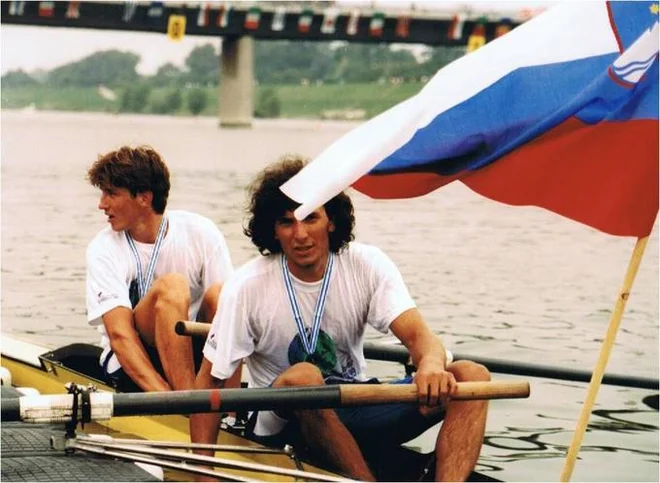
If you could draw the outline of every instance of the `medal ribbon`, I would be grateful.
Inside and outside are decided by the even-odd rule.
[[[140,300],[147,292],[152,284],[155,271],[155,267],[166,231],[167,224],[166,217],[163,216],[156,239],[150,261],[147,270],[146,276],[143,277],[142,268],[138,251],[135,242],[128,231],[125,231],[126,238],[136,263],[137,270],[138,290]]]
[[[294,319],[296,323],[303,347],[308,354],[312,355],[315,351],[327,294],[334,261],[334,253],[330,252],[328,259],[314,313],[314,318],[311,331],[309,338],[307,337],[305,327],[300,309],[298,305],[289,270],[286,256],[282,253],[282,266],[283,276]]]

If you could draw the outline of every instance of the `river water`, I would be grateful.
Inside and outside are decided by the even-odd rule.
[[[51,346],[75,342],[98,342],[97,333],[85,323],[85,245],[106,223],[97,208],[98,192],[86,183],[85,172],[97,155],[125,144],[150,144],[162,153],[173,175],[169,207],[196,211],[214,220],[225,234],[236,266],[257,254],[241,231],[246,184],[257,171],[286,152],[314,156],[357,124],[343,122],[275,120],[255,122],[253,130],[219,130],[216,119],[43,112],[2,111],[1,150],[2,333]],[[356,208],[357,240],[378,245],[396,262],[428,323],[454,352],[592,370],[636,240],[613,237],[535,207],[510,207],[480,197],[458,182],[424,197],[410,200],[376,201],[351,191]],[[491,402],[487,436],[478,469],[497,478],[518,481],[557,481],[586,391],[587,384],[533,379],[530,399]],[[602,386],[573,476],[573,481],[658,481],[658,414],[641,401],[650,391]],[[607,371],[658,378],[658,230],[656,224],[634,285]],[[400,375],[400,367],[386,363],[372,363],[372,372],[383,377]],[[427,435],[412,443],[427,446],[432,437]]]

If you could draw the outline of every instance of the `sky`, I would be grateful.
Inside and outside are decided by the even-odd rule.
[[[43,69],[48,70],[83,58],[97,51],[113,49],[137,53],[142,59],[136,68],[141,75],[153,74],[162,65],[169,62],[181,67],[191,50],[200,45],[211,44],[218,48],[221,40],[210,37],[199,37],[185,36],[181,42],[169,41],[164,33],[120,32],[102,30],[37,27],[9,25],[1,24],[0,29],[0,69],[2,73],[20,69],[27,72]],[[443,0],[410,2],[400,1],[375,1],[345,0],[338,3],[339,8],[361,6],[398,10],[414,7],[418,10],[431,11],[445,14],[468,9],[474,12],[489,13],[500,13],[513,16],[524,8],[535,9],[546,8],[558,2],[554,1],[523,0],[519,1],[476,1],[456,2]]]

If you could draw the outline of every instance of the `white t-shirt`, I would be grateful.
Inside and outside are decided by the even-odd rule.
[[[184,275],[191,290],[191,302],[189,318],[194,321],[200,308],[206,289],[217,283],[223,283],[233,271],[230,255],[224,237],[216,225],[209,219],[193,212],[178,211],[167,211],[168,229],[162,243],[154,274],[154,280],[165,274],[176,273]],[[97,326],[101,336],[101,344],[104,349],[100,359],[102,363],[110,351],[109,341],[101,316],[116,307],[132,308],[129,293],[131,282],[137,279],[137,266],[124,231],[117,232],[108,227],[96,235],[87,248],[87,312],[89,325]],[[154,245],[136,242],[143,274],[147,271]],[[120,366],[114,354],[108,365],[108,372],[115,372]]]
[[[255,258],[236,271],[223,287],[221,298],[204,351],[205,357],[213,363],[212,376],[221,379],[228,379],[244,357],[249,371],[249,384],[253,387],[267,387],[291,365],[288,354],[298,331],[283,279],[281,254]],[[384,334],[397,316],[415,306],[399,271],[392,261],[378,248],[354,242],[335,257],[320,328],[334,341],[336,363],[333,374],[347,379],[366,380],[366,363],[363,353],[363,340],[367,323]],[[292,277],[292,282],[305,326],[310,327],[322,282],[307,283]],[[254,432],[259,435],[276,434],[284,423],[272,413],[261,411]]]

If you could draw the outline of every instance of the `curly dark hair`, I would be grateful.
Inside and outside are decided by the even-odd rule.
[[[285,155],[276,162],[266,167],[253,181],[248,188],[249,200],[247,208],[248,223],[243,230],[244,234],[249,237],[262,255],[281,253],[282,249],[280,243],[275,237],[275,225],[277,220],[283,216],[286,211],[295,209],[301,205],[288,197],[278,188],[300,171],[307,163],[307,159],[297,155]],[[342,192],[323,205],[329,219],[334,224],[335,228],[329,235],[329,247],[332,252],[337,253],[346,247],[348,243],[354,239],[353,229],[355,224],[354,209],[350,197]]]
[[[124,146],[116,150],[100,156],[88,171],[88,179],[92,185],[103,190],[113,188],[111,187],[128,189],[133,197],[140,193],[153,192],[152,207],[156,213],[161,214],[165,211],[170,188],[170,176],[168,168],[159,153],[149,146],[140,146],[135,148]]]

